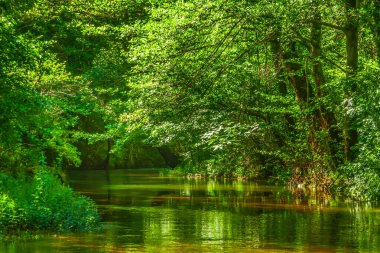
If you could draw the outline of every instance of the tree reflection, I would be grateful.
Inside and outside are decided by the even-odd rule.
[[[231,252],[251,252],[253,248],[259,252],[375,252],[380,248],[380,212],[377,205],[345,203],[330,199],[329,201],[293,197],[286,188],[269,186],[250,181],[209,180],[201,179],[191,180],[180,178],[161,178],[150,171],[110,171],[109,178],[99,172],[83,175],[79,172],[71,176],[77,190],[81,190],[89,194],[98,201],[104,218],[102,230],[92,235],[73,235],[70,240],[75,239],[75,252],[91,252],[89,248],[103,248],[107,252],[195,252],[199,251],[214,252],[224,251]],[[60,238],[60,245],[66,243],[65,249],[74,251],[67,238]],[[26,252],[16,246],[13,252]],[[57,238],[53,242],[57,244]]]

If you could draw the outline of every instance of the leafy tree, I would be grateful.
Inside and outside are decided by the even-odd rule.
[[[28,168],[41,165],[54,166],[66,160],[78,165],[81,159],[86,166],[109,168],[111,164],[126,160],[133,161],[135,152],[152,154],[151,150],[158,152],[173,165],[175,160],[173,152],[181,156],[183,166],[193,173],[199,172],[211,175],[274,177],[297,186],[305,185],[327,191],[335,186],[343,187],[354,198],[375,198],[379,196],[378,108],[379,92],[377,74],[379,70],[379,0],[309,1],[205,1],[201,0],[179,1],[85,1],[81,0],[65,1],[30,0],[1,2],[1,46],[0,149],[4,168]]]
[[[1,129],[1,144],[2,168],[29,168],[54,162],[47,159],[51,153],[56,153],[56,157],[67,158],[75,163],[79,162],[75,149],[70,143],[70,128],[76,124],[76,118],[70,112],[78,110],[74,102],[81,98],[86,91],[84,87],[79,91],[81,81],[71,77],[64,70],[63,65],[59,64],[53,55],[44,52],[44,44],[29,39],[22,35],[16,33],[14,26],[14,20],[3,18],[1,26],[2,32],[1,77]]]
[[[131,94],[135,96],[131,105],[134,110],[133,116],[125,113],[123,124],[129,124],[129,131],[136,129],[147,132],[153,144],[175,147],[190,164],[206,168],[206,173],[213,174],[260,174],[275,176],[286,168],[292,168],[293,183],[310,185],[328,190],[336,181],[341,183],[342,169],[355,163],[361,156],[360,146],[364,137],[359,135],[368,118],[359,116],[360,108],[368,96],[360,91],[371,86],[358,77],[369,73],[365,63],[373,60],[364,53],[367,34],[362,32],[362,20],[376,21],[377,2],[370,1],[359,5],[358,1],[345,1],[333,3],[317,1],[301,1],[295,2],[279,1],[240,2],[222,1],[194,1],[163,2],[151,10],[149,21],[141,29],[140,35],[134,39],[130,57],[133,61],[135,74],[130,77]],[[373,8],[367,13],[366,8]]]

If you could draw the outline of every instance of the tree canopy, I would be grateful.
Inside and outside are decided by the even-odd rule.
[[[137,1],[65,1],[27,0],[0,2],[1,16],[0,73],[1,77],[0,116],[0,169],[12,172],[42,166],[56,167],[77,165],[91,158],[83,153],[99,152],[106,165],[110,155],[117,155],[118,159],[132,159],[133,148],[148,146],[180,158],[179,167],[188,172],[216,176],[240,177],[249,176],[288,182],[293,186],[307,186],[323,191],[340,190],[355,199],[376,199],[380,194],[380,91],[379,87],[380,61],[380,0],[361,0],[320,1],[314,0],[284,1],[262,0],[258,1],[202,0],[176,1],[141,0]],[[92,151],[88,144],[101,142],[104,146],[94,146]]]

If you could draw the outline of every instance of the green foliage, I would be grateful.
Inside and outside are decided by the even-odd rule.
[[[337,184],[346,186],[347,194],[357,199],[375,199],[379,197],[379,117],[379,58],[380,52],[378,5],[372,1],[362,1],[356,6],[349,6],[340,1],[210,1],[197,0],[183,1],[86,1],[82,0],[62,1],[33,0],[1,2],[0,39],[0,170],[16,174],[47,166],[58,170],[63,166],[78,166],[84,158],[83,167],[101,166],[105,169],[110,164],[136,164],[133,156],[139,152],[151,157],[151,147],[166,148],[180,156],[182,171],[193,174],[234,177],[250,176],[275,179],[282,181],[297,179],[299,184],[322,185],[325,189]],[[41,217],[51,217],[50,209],[41,208]]]
[[[10,198],[7,194],[3,193],[0,196],[0,231],[6,229],[11,229],[9,230],[16,229],[19,225],[24,223],[24,219],[23,215],[21,211],[16,204],[14,200]]]
[[[375,165],[368,163],[374,161],[368,161],[367,159],[363,159],[353,164],[350,164],[342,168],[348,180],[344,183],[347,188],[348,195],[352,198],[356,200],[375,200],[379,199],[380,193],[380,176],[378,164],[379,160],[377,158],[377,164]]]
[[[278,151],[292,142],[283,135],[286,128],[282,120],[284,114],[298,115],[299,110],[292,96],[281,96],[272,77],[276,74],[268,54],[260,53],[269,49],[259,41],[267,41],[266,34],[253,33],[261,24],[251,23],[253,17],[261,18],[269,10],[269,6],[257,6],[244,2],[238,3],[214,1],[206,3],[202,1],[190,1],[185,3],[167,4],[152,10],[149,22],[141,27],[140,36],[134,38],[131,53],[135,74],[130,78],[131,94],[136,99],[130,103],[136,117],[129,117],[123,123],[129,125],[129,130],[142,129],[149,137],[150,144],[159,145],[167,145],[176,147],[182,155],[185,163],[206,170],[213,175],[259,175],[265,166],[278,165],[286,152],[287,158],[294,163],[294,151],[289,149]],[[286,142],[279,146],[283,139]]]
[[[0,142],[0,154],[1,160],[0,165],[2,170],[23,170],[47,164],[51,166],[55,157],[62,158],[75,164],[79,165],[78,154],[71,138],[71,131],[77,123],[77,115],[87,111],[85,107],[92,99],[91,92],[86,89],[86,84],[78,78],[72,76],[65,71],[65,66],[57,61],[55,55],[45,51],[47,43],[31,39],[24,35],[18,34],[15,28],[15,21],[3,17],[1,21],[1,29],[5,32],[1,32],[2,47],[0,59],[1,65],[0,73],[1,77],[0,86],[1,93],[0,102],[0,119],[1,123]]]
[[[350,196],[356,199],[363,200],[368,200],[379,199],[380,195],[380,106],[380,93],[379,82],[380,70],[376,63],[369,62],[362,71],[358,75],[359,82],[362,84],[359,88],[360,92],[357,96],[358,104],[356,111],[354,111],[360,123],[359,127],[360,139],[358,147],[359,151],[359,155],[355,162],[350,163],[343,166],[342,170],[347,179],[346,184]]]
[[[128,77],[132,100],[129,104],[132,111],[124,114],[120,123],[127,134],[136,131],[143,131],[152,145],[172,147],[180,153],[183,159],[182,170],[191,173],[234,176],[244,175],[276,178],[283,181],[297,175],[300,184],[328,188],[332,186],[332,179],[345,178],[334,182],[348,181],[357,172],[358,179],[351,182],[347,194],[357,198],[374,199],[378,194],[377,180],[378,148],[378,88],[376,56],[366,49],[376,43],[374,23],[374,4],[365,1],[356,8],[347,9],[345,4],[315,1],[301,1],[290,3],[286,1],[240,1],[185,1],[165,2],[150,9],[150,19],[144,24],[137,26],[130,53],[134,73]],[[358,48],[348,48],[354,39],[347,37],[347,31],[352,31],[352,17],[357,18],[362,29],[358,33]],[[372,191],[367,198],[359,186],[370,182]],[[349,58],[348,49],[360,54],[355,68],[355,56]],[[355,139],[356,132],[360,138]]]
[[[2,194],[0,197],[0,231],[11,233],[24,230],[45,230],[61,232],[64,231],[72,231],[76,230],[85,231],[91,230],[97,227],[99,219],[95,203],[88,198],[79,194],[73,192],[73,190],[67,186],[62,185],[57,178],[52,175],[48,170],[38,170],[31,180],[24,178],[15,179],[4,174],[1,174],[0,187]]]

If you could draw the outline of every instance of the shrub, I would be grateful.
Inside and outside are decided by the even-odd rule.
[[[99,216],[94,202],[86,197],[74,192],[71,188],[60,183],[60,181],[47,170],[43,169],[35,173],[32,179],[22,178],[15,179],[4,174],[0,175],[0,189],[3,193],[0,196],[0,229],[6,232],[10,232],[21,229],[26,230],[70,231],[77,230],[82,231],[95,229],[98,223]]]
[[[367,164],[364,159],[361,161],[359,157],[359,161],[345,166],[343,169],[347,179],[345,185],[347,189],[347,194],[352,198],[358,200],[379,200],[380,196],[380,176],[379,169],[373,166]]]
[[[2,193],[0,196],[0,230],[7,229],[15,229],[19,224],[23,224],[24,219],[23,215],[21,211],[18,207],[14,200],[10,198],[7,194]]]

